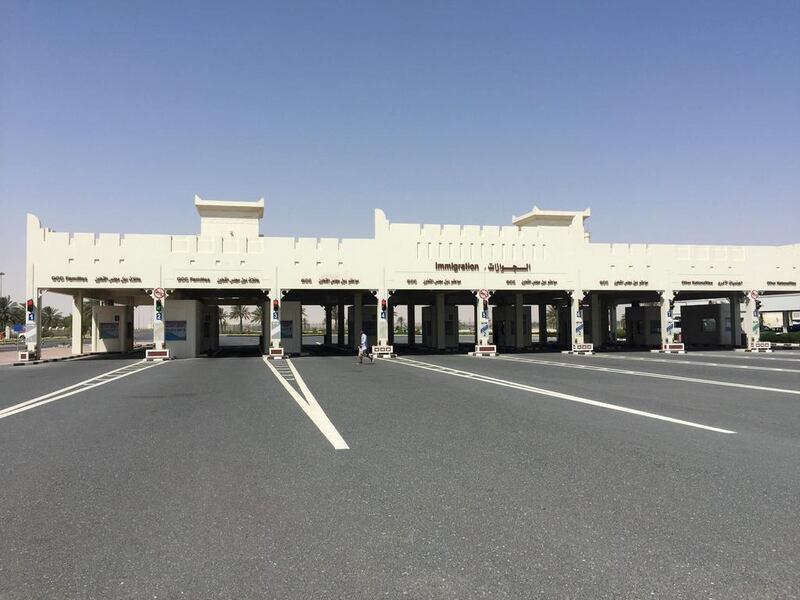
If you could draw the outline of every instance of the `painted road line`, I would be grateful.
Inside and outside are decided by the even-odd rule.
[[[0,419],[4,418],[77,394],[151,368],[165,364],[164,362],[148,363],[144,360],[136,363],[122,367],[44,395],[0,410]]]
[[[800,390],[762,386],[748,384],[673,375],[613,368],[593,365],[552,361],[526,358],[520,358],[505,356],[499,356],[495,359],[568,368],[589,370],[634,376],[664,379],[707,385],[730,387],[795,395],[800,395]]]
[[[607,354],[596,354],[593,360],[604,359],[624,360],[659,363],[688,365],[738,369],[780,372],[800,373],[800,369],[751,365],[730,364],[690,360],[680,359],[672,359],[628,356]]]
[[[475,373],[405,358],[399,358],[392,361],[386,361],[392,364],[399,364],[481,382],[519,390],[592,406],[686,426],[720,433],[731,434],[737,433],[734,431],[720,428],[649,412],[609,403],[537,387]]]
[[[266,356],[262,359],[290,395],[332,445],[337,450],[349,449],[349,447],[325,413],[290,360],[280,361],[288,366],[291,373],[302,392],[302,396],[288,381],[289,376],[282,373],[285,369],[278,370],[272,363],[276,361],[268,360]]]
[[[67,392],[67,391],[91,384],[104,377],[110,376],[128,369],[132,366],[141,363],[133,363],[91,378],[71,385],[12,406],[0,410],[0,415],[6,412],[14,410],[51,397],[57,395]]]
[[[792,354],[795,358],[784,356],[775,355],[775,353],[768,355],[761,355],[754,353],[741,353],[717,354],[697,352],[692,352],[691,356],[709,357],[716,358],[727,358],[741,360],[760,360],[784,362],[800,362],[800,355],[796,354]]]

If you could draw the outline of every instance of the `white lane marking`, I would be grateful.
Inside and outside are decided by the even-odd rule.
[[[405,358],[399,358],[386,362],[406,365],[418,368],[505,387],[593,406],[677,424],[727,434],[735,434],[735,431],[714,427],[694,422],[683,420],[623,406],[594,400],[537,387],[475,373]]]
[[[0,410],[0,419],[8,417],[79,393],[100,386],[165,363],[161,362],[155,362],[147,365],[143,359],[142,361],[116,369],[100,375],[35,398],[4,409]]]
[[[570,368],[590,370],[635,376],[673,380],[691,383],[748,389],[778,393],[800,395],[800,390],[778,388],[748,384],[706,379],[631,370],[627,369],[619,369],[585,364],[571,363],[535,359],[498,356],[497,359]]]
[[[302,397],[288,381],[287,377],[274,367],[271,360],[266,357],[262,357],[264,362],[291,396],[336,450],[349,449],[349,447],[325,413],[290,360],[283,361],[289,368],[300,388],[303,393]]]
[[[675,364],[680,364],[696,366],[705,366],[751,370],[758,370],[780,372],[800,373],[800,370],[792,368],[773,367],[746,365],[720,363],[680,359],[672,359],[645,357],[626,356],[617,354],[604,354],[596,354],[593,359],[610,359]]]
[[[796,354],[791,355],[799,358],[791,358],[784,356],[776,356],[774,352],[772,355],[763,355],[756,353],[717,354],[697,352],[692,352],[690,356],[705,356],[719,358],[728,358],[742,360],[761,360],[785,362],[800,362],[800,355]]]

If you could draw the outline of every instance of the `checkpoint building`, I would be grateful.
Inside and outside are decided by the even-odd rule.
[[[394,343],[393,315],[397,306],[408,306],[408,346],[423,345],[434,351],[458,350],[458,306],[470,305],[475,315],[475,354],[548,346],[576,352],[617,347],[617,307],[625,304],[626,343],[666,351],[684,349],[676,341],[673,309],[676,303],[696,302],[682,307],[682,342],[689,347],[706,344],[753,349],[764,348],[759,339],[758,299],[765,295],[800,292],[800,243],[780,246],[593,243],[584,225],[591,211],[530,210],[504,226],[439,225],[390,222],[382,210],[375,209],[374,238],[358,239],[274,237],[259,235],[259,222],[264,216],[264,201],[244,202],[194,199],[201,223],[197,235],[169,235],[57,232],[43,226],[37,216],[27,215],[26,289],[28,296],[27,359],[39,355],[41,297],[44,290],[72,296],[73,354],[82,354],[81,324],[83,299],[101,300],[92,315],[92,351],[117,352],[133,348],[133,307],[145,305],[154,307],[153,347],[150,358],[192,357],[218,348],[219,307],[234,304],[263,306],[261,351],[275,357],[300,351],[302,342],[302,305],[322,305],[326,315],[325,345],[352,346],[353,335],[363,327],[374,341],[376,354],[402,353],[404,347]],[[555,307],[558,323],[556,340],[548,339],[547,307]],[[416,306],[422,306],[422,340],[414,335]],[[538,310],[538,333],[531,329],[532,310]],[[336,332],[332,330],[334,306],[338,316]]]

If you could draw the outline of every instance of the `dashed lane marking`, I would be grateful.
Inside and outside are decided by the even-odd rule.
[[[398,364],[444,374],[528,392],[615,411],[631,414],[652,419],[725,434],[734,434],[734,431],[684,420],[614,404],[568,394],[475,373],[441,366],[436,364],[405,358],[398,358],[387,362],[393,364]]]
[[[536,364],[558,367],[589,370],[634,376],[680,381],[690,383],[747,389],[794,395],[800,395],[800,390],[763,386],[725,381],[690,377],[625,369],[621,369],[585,364],[561,362],[545,360],[504,356],[499,356],[495,359]]]
[[[264,356],[263,361],[291,396],[320,431],[337,450],[349,449],[349,447],[325,413],[289,358],[281,361],[279,367],[272,365],[273,361]],[[294,382],[298,387],[296,388],[290,381]]]
[[[159,362],[147,362],[143,360],[91,378],[52,392],[0,410],[0,419],[4,418],[74,395],[137,373],[167,363]]]

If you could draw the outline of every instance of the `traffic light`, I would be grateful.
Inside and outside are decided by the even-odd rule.
[[[279,303],[278,299],[274,299],[273,302],[273,311],[276,311],[276,313],[279,309]]]
[[[34,313],[34,300],[32,299],[28,299],[26,303],[26,309],[28,313]]]
[[[381,311],[385,312],[387,309],[387,301],[384,299],[382,299],[381,302]]]
[[[163,305],[161,300],[157,299],[155,303],[155,309],[157,313],[162,313],[163,309]]]
[[[760,300],[756,300],[755,303],[755,307],[757,311],[760,310],[760,309],[762,305],[762,301]]]
[[[487,300],[484,300],[483,303],[483,310],[484,312],[488,311],[488,309],[489,305]]]

